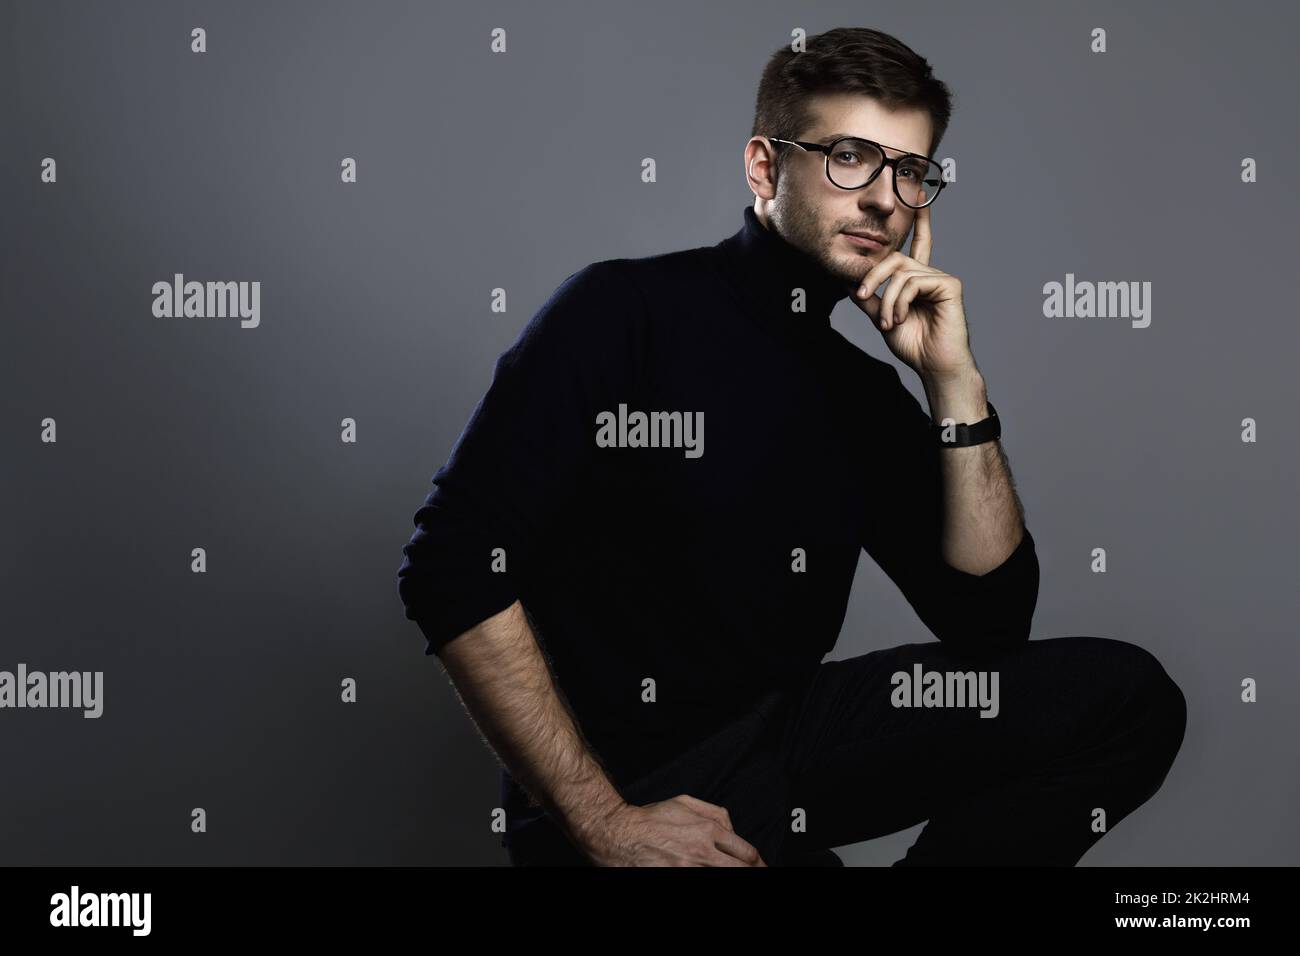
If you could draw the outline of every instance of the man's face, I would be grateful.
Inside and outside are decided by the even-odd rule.
[[[807,152],[797,147],[777,144],[779,167],[776,195],[767,205],[770,222],[784,238],[822,264],[827,272],[855,285],[890,252],[903,246],[917,211],[899,200],[893,188],[894,170],[887,165],[870,185],[856,190],[843,190],[829,181],[825,173],[825,153]],[[814,97],[811,104],[815,121],[795,139],[826,144],[843,135],[859,136],[882,144],[891,159],[906,151],[928,156],[933,126],[928,111],[912,109],[892,111],[865,94],[833,94]],[[860,231],[886,236],[884,248],[876,249],[847,237],[846,231]]]

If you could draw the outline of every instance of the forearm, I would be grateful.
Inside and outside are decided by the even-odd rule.
[[[516,603],[445,645],[438,654],[478,729],[517,782],[525,789],[578,846],[610,812],[625,803],[584,741],[578,726],[556,690],[548,667],[520,604]]]
[[[1016,494],[1009,466],[999,440],[968,447],[943,448],[940,452],[944,505],[943,558],[953,567],[971,574],[982,575],[1002,564],[1020,543],[1023,527],[1023,509]],[[986,387],[981,374],[973,367],[964,374],[946,379],[922,379],[932,419],[941,424],[945,418],[972,424],[988,416]]]

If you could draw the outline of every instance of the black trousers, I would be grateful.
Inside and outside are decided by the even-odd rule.
[[[758,848],[768,865],[795,865],[816,851],[863,841],[929,821],[898,865],[1074,865],[1097,840],[1153,795],[1165,779],[1184,737],[1187,704],[1181,691],[1152,654],[1132,643],[1099,637],[1075,636],[1031,641],[1010,651],[972,661],[938,642],[909,644],[823,664],[803,688],[768,695],[744,716],[645,778],[619,789],[631,803],[645,804],[684,793],[727,808],[735,831]],[[914,677],[917,663],[924,672],[997,674],[997,714],[982,718],[980,706],[899,707],[897,673]],[[505,839],[513,865],[591,865],[545,816]]]

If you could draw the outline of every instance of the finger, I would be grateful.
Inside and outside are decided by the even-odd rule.
[[[910,263],[910,258],[895,250],[870,269],[861,282],[859,288],[859,292],[864,295],[872,294],[892,273]]]
[[[854,302],[871,318],[874,324],[878,325],[881,305],[881,298],[879,293],[875,293],[868,295],[861,295],[860,290],[854,293],[853,298]]]
[[[895,314],[900,317],[897,322],[901,323],[907,320],[913,299],[921,292],[919,283],[909,283],[900,293],[894,307]]]
[[[709,803],[686,794],[681,794],[678,799],[695,811],[719,824],[729,830],[733,829],[730,820],[728,811],[723,807]]]
[[[943,280],[938,273],[912,272],[892,283],[881,308],[887,323],[882,331],[887,331],[906,320],[910,306],[917,294],[935,291],[942,289]]]
[[[898,300],[901,294],[910,284],[914,286],[913,279],[924,274],[916,272],[897,273],[891,282],[882,299],[881,318],[883,322],[881,331],[888,331],[896,325],[901,324],[907,313],[898,308]]]
[[[760,864],[762,859],[757,849],[731,830],[723,830],[716,834],[714,842],[715,847],[724,853],[741,861],[743,865],[755,866]]]
[[[927,206],[917,211],[914,222],[913,235],[910,250],[911,257],[924,265],[929,265],[933,241],[931,214],[932,206]]]

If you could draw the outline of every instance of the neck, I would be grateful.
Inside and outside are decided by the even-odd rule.
[[[782,323],[809,328],[829,328],[831,313],[838,302],[852,293],[852,285],[830,273],[814,258],[790,243],[774,229],[766,208],[746,207],[743,212],[744,224],[739,232],[719,244],[739,283],[745,286],[751,302]]]

